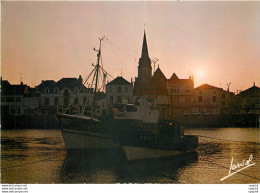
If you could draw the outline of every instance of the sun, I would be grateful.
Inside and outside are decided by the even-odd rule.
[[[202,69],[198,69],[197,72],[197,76],[201,78],[204,78],[205,76],[205,71]]]

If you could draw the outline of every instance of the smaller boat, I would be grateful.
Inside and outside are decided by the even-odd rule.
[[[115,138],[118,142],[122,148],[127,160],[133,160],[155,158],[173,156],[193,151],[198,147],[198,136],[188,135],[184,135],[184,128],[176,122],[171,119],[159,119],[159,112],[156,105],[152,105],[147,102],[145,98],[140,98],[137,104],[125,104],[117,106],[114,115],[114,121],[113,128],[116,128],[117,132]]]

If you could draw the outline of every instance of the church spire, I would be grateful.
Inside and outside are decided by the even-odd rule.
[[[149,57],[148,50],[146,36],[145,30],[144,31],[143,43],[142,50],[141,58],[146,57],[150,58]]]

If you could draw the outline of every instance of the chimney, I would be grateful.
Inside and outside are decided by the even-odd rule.
[[[78,79],[81,83],[82,85],[83,81],[82,76],[80,74]]]
[[[253,85],[254,87],[255,85],[255,81]]]
[[[20,82],[20,85],[23,85],[23,82]]]

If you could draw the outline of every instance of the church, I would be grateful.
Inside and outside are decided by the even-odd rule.
[[[145,30],[144,32],[143,42],[141,56],[139,60],[138,71],[138,77],[135,78],[134,89],[133,93],[135,98],[144,97],[151,103],[156,104],[160,107],[160,111],[162,115],[166,115],[181,114],[192,112],[193,104],[193,97],[194,83],[192,75],[187,79],[179,79],[177,75],[174,72],[170,79],[167,79],[159,67],[156,70],[153,75],[152,73],[151,58],[150,60],[148,49],[146,35]]]

